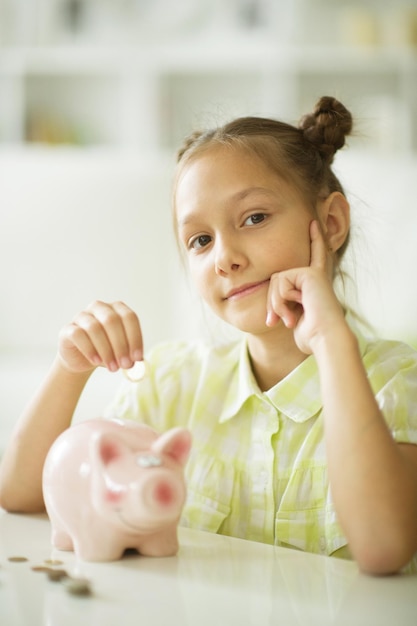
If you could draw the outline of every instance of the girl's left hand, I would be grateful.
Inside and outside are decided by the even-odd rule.
[[[267,311],[267,325],[272,327],[276,325],[281,319],[287,328],[294,330],[294,338],[299,349],[306,354],[314,353],[314,345],[335,329],[335,325],[345,324],[343,309],[335,294],[332,284],[332,263],[317,221],[315,219],[310,226],[311,252],[310,266],[306,267],[290,269],[272,275],[268,294]]]

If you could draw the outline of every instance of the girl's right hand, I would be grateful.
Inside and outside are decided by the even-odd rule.
[[[99,301],[95,301],[75,317],[71,323],[63,328],[59,336],[58,354],[62,364],[68,371],[75,373],[83,373],[92,371],[99,366],[106,367],[109,371],[114,372],[120,368],[127,369],[133,366],[135,362],[143,359],[143,346],[141,329],[138,317],[129,307],[122,302],[115,302],[110,304]]]

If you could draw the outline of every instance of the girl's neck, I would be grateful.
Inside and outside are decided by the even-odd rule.
[[[252,368],[255,377],[261,390],[266,391],[275,385],[279,382],[299,365],[303,361],[307,358],[307,355],[300,351],[296,345],[293,336],[293,332],[283,327],[261,335],[248,335],[248,345]]]

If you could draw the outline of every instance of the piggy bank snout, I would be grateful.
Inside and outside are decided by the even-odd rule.
[[[174,512],[179,511],[184,502],[185,496],[185,488],[183,484],[176,475],[164,471],[156,473],[148,479],[143,487],[141,498],[145,507],[151,512],[162,515]]]

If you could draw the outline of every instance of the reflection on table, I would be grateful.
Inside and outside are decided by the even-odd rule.
[[[417,576],[370,577],[360,573],[355,563],[187,529],[179,529],[180,549],[178,556],[158,559],[128,553],[122,560],[111,563],[90,563],[77,561],[73,553],[60,552],[50,547],[50,524],[45,516],[10,515],[0,510],[0,626],[137,626],[141,625],[222,626],[270,625],[291,626],[351,626],[417,626]],[[32,567],[52,558],[63,561],[63,566],[70,575],[89,578],[93,592],[90,597],[70,596],[61,583],[49,581],[43,573],[33,572]],[[7,559],[12,556],[25,556],[29,561],[14,563]]]

